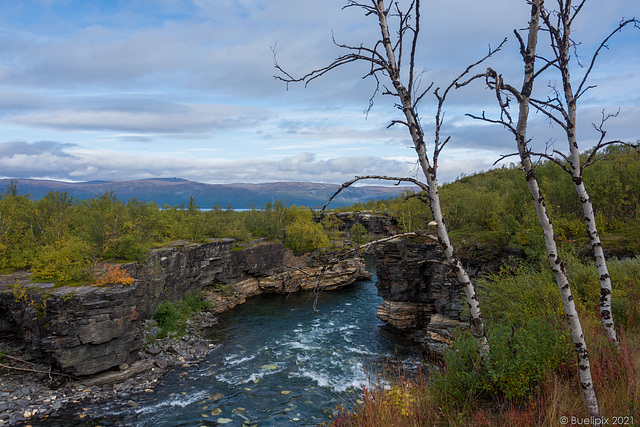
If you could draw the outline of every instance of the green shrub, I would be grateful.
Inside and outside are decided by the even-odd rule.
[[[146,257],[149,251],[149,247],[142,242],[142,237],[131,234],[126,234],[119,237],[113,245],[102,255],[106,258],[111,258],[130,261],[137,261],[142,262]]]
[[[506,243],[511,237],[515,235],[520,227],[520,225],[516,219],[512,214],[506,214],[502,219],[502,230],[504,234]]]
[[[183,300],[176,303],[164,302],[159,305],[153,315],[153,319],[157,322],[162,331],[156,337],[160,339],[165,338],[169,332],[173,332],[180,331],[183,323],[192,317],[196,313],[209,309],[211,305],[208,301],[204,300],[201,293],[197,292],[190,292],[185,295]]]
[[[573,365],[575,356],[556,282],[552,273],[543,265],[538,268],[523,265],[503,268],[499,273],[488,275],[477,281],[478,292],[487,327],[487,338],[491,347],[490,361],[482,365],[475,340],[468,332],[459,335],[444,356],[445,369],[434,376],[433,385],[442,397],[463,405],[476,397],[482,396],[516,401],[526,398],[549,371]],[[623,260],[610,260],[608,264],[614,287],[612,308],[616,325],[635,329],[640,323],[640,257]],[[594,314],[599,301],[600,290],[597,270],[590,259],[582,260],[569,253],[567,270],[578,311],[587,314]],[[587,313],[585,308],[593,310]]]
[[[309,220],[298,219],[286,229],[285,246],[291,249],[297,254],[307,252],[324,247],[329,246],[329,239],[321,224],[315,223]]]
[[[161,339],[166,337],[169,332],[176,331],[178,330],[179,322],[181,316],[176,306],[170,302],[164,302],[159,305],[153,315],[153,319],[157,322],[159,327],[161,328],[161,332],[158,334],[157,338]]]
[[[636,257],[608,263],[613,285],[612,311],[617,327],[623,327],[627,329],[635,329],[640,327],[640,256]]]
[[[352,241],[358,244],[363,244],[367,242],[369,235],[367,230],[361,223],[357,223],[349,230],[351,241]]]
[[[585,224],[580,218],[576,218],[570,219],[571,218],[559,217],[554,223],[554,231],[557,237],[564,240],[573,239],[581,235],[585,235]]]
[[[182,310],[186,313],[188,317],[189,317],[199,312],[207,310],[211,308],[211,302],[204,300],[201,292],[197,292],[193,291],[195,292],[190,292],[185,295],[183,301],[180,302],[179,305],[184,307]]]
[[[434,375],[433,384],[441,395],[445,394],[459,404],[464,404],[470,397],[485,396],[516,401],[527,397],[548,371],[556,369],[572,360],[572,348],[568,332],[552,324],[541,322],[533,317],[529,322],[518,327],[503,324],[495,325],[487,330],[487,336],[491,349],[490,360],[484,367],[481,363],[475,340],[470,334],[464,334],[455,340],[451,347],[445,354],[445,370]]]
[[[532,318],[540,319],[549,322],[559,323],[564,319],[563,308],[553,273],[547,268],[539,269],[524,265],[503,267],[499,273],[485,275],[476,282],[483,315],[489,324],[504,324],[518,326],[525,324]]]

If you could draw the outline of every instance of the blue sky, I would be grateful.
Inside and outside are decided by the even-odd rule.
[[[278,63],[295,75],[323,66],[343,53],[331,40],[355,45],[377,39],[377,22],[356,9],[341,10],[346,0],[154,0],[99,1],[51,0],[0,1],[0,177],[37,178],[75,181],[177,177],[209,183],[294,181],[339,183],[364,174],[416,176],[415,155],[404,127],[386,128],[397,115],[390,98],[378,96],[371,112],[364,114],[375,82],[360,78],[368,71],[365,64],[347,66],[307,85],[286,85],[274,79],[272,47],[277,51]],[[524,0],[455,0],[424,3],[419,68],[424,70],[423,85],[445,86],[470,63],[508,36],[508,44],[490,63],[518,87],[522,79],[513,28],[525,28],[529,11]],[[597,86],[581,99],[578,134],[582,150],[590,147],[598,137],[590,123],[599,121],[603,110],[621,113],[607,124],[607,137],[635,142],[640,136],[640,30],[628,28],[603,52],[590,81]],[[489,168],[500,155],[515,151],[512,135],[497,126],[489,126],[466,117],[465,113],[495,112],[492,95],[479,84],[454,92],[446,106],[445,134],[453,137],[442,155],[439,172],[441,182]],[[590,0],[575,25],[574,40],[582,42],[577,53],[588,59],[599,42],[624,17],[640,16],[638,0],[609,0],[605,3]],[[532,116],[529,135],[534,146],[566,149],[561,133],[540,115]],[[432,99],[426,99],[420,111],[425,132],[430,135],[434,112]],[[538,80],[537,96],[547,96],[558,77],[550,74]],[[583,70],[576,66],[573,75],[579,77]]]

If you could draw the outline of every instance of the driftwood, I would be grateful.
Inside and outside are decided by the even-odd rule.
[[[25,368],[14,367],[0,363],[0,368],[3,368],[11,370],[21,371],[34,373],[47,374],[51,377],[53,375],[61,376],[73,379],[77,379],[78,378],[67,374],[49,371],[44,371],[35,369]],[[25,363],[31,363],[26,361],[15,358],[11,358],[14,359],[19,360]],[[5,355],[4,357],[10,357]]]

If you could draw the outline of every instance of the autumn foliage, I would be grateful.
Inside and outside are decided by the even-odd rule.
[[[129,285],[133,284],[135,279],[129,275],[126,271],[121,269],[119,265],[112,265],[107,267],[103,272],[97,273],[94,276],[94,283],[92,283],[92,286],[100,287],[111,284],[118,284]]]

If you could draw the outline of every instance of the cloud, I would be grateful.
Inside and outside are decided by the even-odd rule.
[[[107,130],[121,132],[160,133],[205,133],[211,131],[251,126],[266,119],[270,115],[266,110],[255,107],[239,107],[224,105],[208,105],[160,102],[161,106],[157,109],[153,100],[146,100],[144,105],[125,104],[120,100],[121,108],[113,109],[108,105],[99,105],[92,109],[74,109],[70,108],[54,109],[23,114],[17,114],[11,117],[11,121],[20,125],[62,130]]]
[[[62,157],[73,157],[64,150],[75,147],[75,144],[63,143],[52,141],[39,141],[31,143],[24,141],[9,141],[11,142],[0,143],[0,158],[11,158],[17,156],[38,156],[44,154],[51,154]]]
[[[358,174],[388,174],[392,175],[405,174],[408,169],[406,162],[395,159],[384,159],[373,156],[345,156],[319,160],[315,154],[307,152],[279,159],[273,159],[249,157],[237,160],[230,160],[210,158],[178,157],[174,155],[153,154],[148,156],[136,156],[108,150],[85,150],[71,144],[63,144],[52,142],[8,142],[0,144],[0,169],[5,177],[29,178],[46,176],[55,179],[82,181],[95,179],[96,175],[103,179],[133,179],[163,176],[177,176],[188,179],[212,183],[239,182],[303,181],[340,182],[351,179]]]

